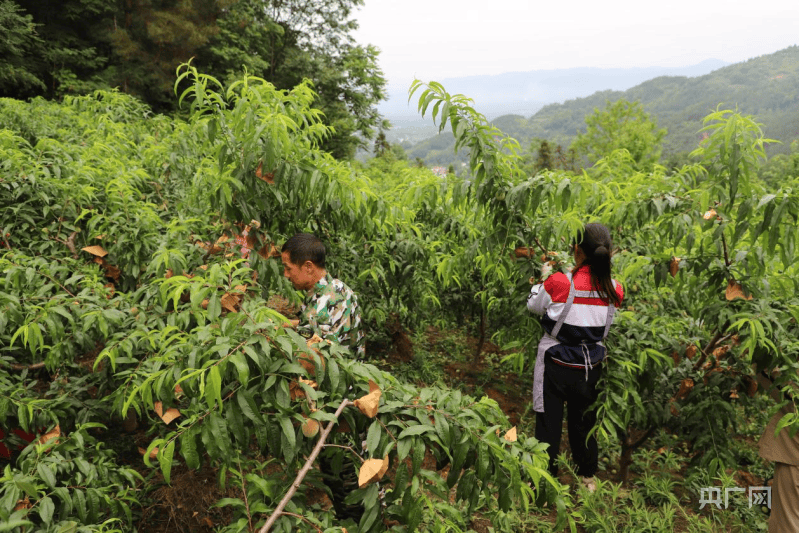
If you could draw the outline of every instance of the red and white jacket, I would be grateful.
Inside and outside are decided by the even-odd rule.
[[[546,334],[558,342],[547,349],[546,353],[558,363],[578,368],[599,363],[605,358],[605,349],[602,341],[607,335],[615,311],[608,298],[602,298],[596,290],[592,290],[589,266],[582,266],[572,276],[559,272],[552,275],[542,284],[534,286],[527,301],[527,310],[542,316],[541,322]],[[620,301],[624,295],[622,285],[612,280]]]
[[[541,316],[545,333],[539,343],[534,371],[533,396],[533,408],[535,412],[544,412],[543,391],[543,381],[546,357],[550,357],[556,363],[577,369],[585,369],[587,380],[589,369],[604,360],[606,351],[602,341],[608,334],[616,309],[608,298],[603,298],[596,291],[592,291],[589,266],[580,267],[574,274],[555,273],[542,284],[533,286],[527,301],[527,309]],[[613,279],[614,287],[621,301],[623,297],[623,287]]]

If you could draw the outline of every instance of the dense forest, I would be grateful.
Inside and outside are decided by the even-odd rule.
[[[54,9],[51,2],[39,0],[1,0],[0,5],[0,28],[5,36],[0,46],[0,96],[23,98],[38,95],[54,98],[113,88],[139,97],[158,113],[177,110],[173,89],[177,64],[193,59],[193,64],[224,83],[246,72],[266,79],[280,89],[290,89],[306,79],[313,81],[316,95],[315,106],[325,113],[325,123],[336,130],[324,140],[326,149],[338,157],[350,157],[364,140],[370,139],[382,123],[374,105],[384,97],[386,81],[377,63],[378,51],[373,47],[356,44],[350,35],[357,26],[351,15],[363,0],[327,0],[311,3],[298,0],[237,1],[233,0],[150,1],[67,0]]]
[[[466,158],[461,173],[427,169],[375,131],[372,158],[355,162],[351,153],[379,123],[371,105],[379,97],[326,72],[331,61],[366,53],[366,76],[382,86],[377,54],[350,42],[349,12],[357,1],[295,2],[66,2],[57,14],[43,4],[2,1],[0,18],[7,34],[0,77],[0,220],[0,530],[23,533],[134,532],[529,532],[545,530],[642,533],[765,530],[769,507],[739,499],[724,507],[700,504],[705,489],[766,487],[775,466],[759,457],[755,443],[779,404],[768,392],[797,403],[799,153],[769,156],[769,139],[754,117],[719,102],[709,105],[687,163],[661,165],[667,137],[663,125],[636,99],[607,102],[582,118],[574,156],[553,141],[538,140],[534,155],[486,120],[469,99],[433,82],[414,81],[410,97]],[[560,476],[549,475],[546,446],[536,440],[530,394],[541,323],[523,304],[531,286],[551,270],[567,271],[575,265],[569,248],[588,222],[602,222],[613,232],[612,269],[625,294],[609,338],[594,429],[601,451],[596,493],[580,486],[564,441]],[[304,297],[284,277],[278,249],[299,230],[318,234],[328,246],[328,271],[354,288],[362,304],[369,359],[356,361],[336,342],[301,336],[286,324]],[[212,47],[251,54],[246,72],[214,70]],[[340,119],[354,128],[340,130],[322,92],[326,81],[339,88]],[[316,66],[289,88],[271,76],[298,64]],[[342,103],[348,87],[365,98],[366,108]],[[779,424],[784,432],[799,427],[799,417],[786,415]],[[337,513],[336,499],[361,510],[353,516]],[[271,36],[260,52],[239,42]],[[317,464],[320,451],[330,457],[332,476]],[[329,478],[347,480],[334,493]],[[128,79],[127,91],[107,87]],[[757,376],[774,380],[765,391]]]

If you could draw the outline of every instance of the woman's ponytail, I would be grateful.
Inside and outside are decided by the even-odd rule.
[[[615,305],[619,305],[621,301],[613,285],[611,274],[611,255],[612,243],[609,230],[606,226],[597,223],[585,224],[581,240],[577,243],[586,257],[584,264],[590,266],[592,289],[601,293],[602,297],[606,297]]]

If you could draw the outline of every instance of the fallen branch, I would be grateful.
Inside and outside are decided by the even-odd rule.
[[[324,446],[326,440],[333,428],[338,421],[330,421],[321,433],[318,442],[311,453],[286,494],[258,533],[267,533],[274,524],[277,519],[283,514],[283,510],[288,503],[299,488],[304,478],[313,465],[316,458]],[[340,415],[346,406],[353,404],[348,399],[344,399],[336,411],[334,415],[337,420]]]
[[[10,365],[10,368],[15,371],[34,370],[40,369],[45,367],[45,363],[43,362],[33,364],[29,365],[13,364]]]

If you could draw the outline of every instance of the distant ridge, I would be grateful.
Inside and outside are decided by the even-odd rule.
[[[496,75],[481,75],[433,80],[441,82],[450,94],[462,93],[475,100],[477,108],[489,118],[505,114],[518,113],[531,115],[546,104],[564,102],[569,99],[588,96],[598,91],[609,90],[625,90],[645,81],[660,76],[686,76],[691,77],[703,75],[729,64],[717,59],[709,59],[695,65],[683,67],[602,68],[586,67],[503,73]],[[394,83],[388,86],[389,100],[379,105],[378,109],[386,118],[406,120],[418,117],[414,103],[408,104],[408,86]]]
[[[706,65],[712,72],[697,76],[657,76],[625,90],[600,90],[590,95],[544,106],[530,118],[516,114],[502,116],[492,119],[495,125],[518,140],[525,148],[533,138],[543,138],[567,147],[578,131],[585,129],[585,117],[595,109],[604,107],[605,103],[623,98],[641,102],[646,110],[657,120],[658,126],[667,128],[669,133],[664,141],[664,156],[691,150],[697,146],[702,119],[720,104],[755,117],[763,125],[766,136],[783,142],[769,147],[770,152],[786,152],[792,140],[799,138],[799,46],[792,46],[776,53],[756,57],[743,62],[714,68],[719,62]],[[429,164],[446,164],[453,161],[451,136],[440,135],[407,148],[410,157],[421,157]],[[478,110],[488,115],[478,104]],[[454,90],[445,84],[448,91]]]

